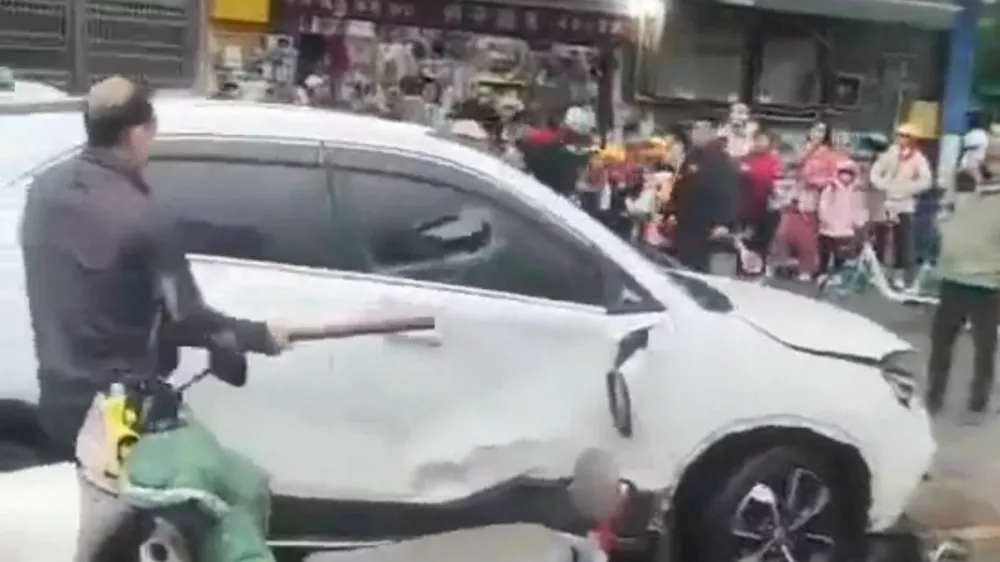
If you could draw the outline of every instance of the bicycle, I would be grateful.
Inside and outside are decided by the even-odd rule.
[[[850,297],[867,293],[873,287],[885,298],[891,302],[907,305],[928,306],[937,305],[938,297],[928,294],[933,270],[922,267],[917,279],[909,289],[902,290],[893,286],[877,256],[871,241],[866,239],[855,257],[846,261],[833,272],[823,277],[817,285],[815,297],[820,300],[835,301]]]

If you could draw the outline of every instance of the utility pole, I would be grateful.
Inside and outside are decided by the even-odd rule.
[[[191,0],[195,5],[197,20],[195,28],[194,49],[194,76],[193,89],[197,92],[205,95],[208,91],[211,70],[209,47],[209,39],[210,27],[209,23],[211,10],[210,4],[212,0]]]
[[[967,114],[970,107],[978,24],[983,11],[984,4],[991,3],[980,0],[963,0],[962,10],[957,14],[955,24],[949,33],[950,44],[948,64],[945,76],[944,96],[941,105],[941,126],[942,132],[937,166],[938,180],[945,188],[950,189],[955,170],[961,150],[961,139],[967,129]]]
[[[69,88],[71,92],[84,93],[89,87],[89,79],[87,67],[87,16],[89,0],[65,0],[67,5],[66,11],[68,20],[67,25],[68,36],[67,41],[69,68],[70,75]]]

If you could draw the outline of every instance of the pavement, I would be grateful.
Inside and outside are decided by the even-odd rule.
[[[933,540],[956,540],[969,550],[967,560],[978,562],[1000,562],[1000,410],[1000,380],[994,388],[991,403],[992,413],[981,426],[968,426],[961,423],[972,375],[973,350],[968,334],[964,333],[957,343],[945,410],[935,422],[935,432],[939,449],[928,481],[923,484],[911,503],[908,513],[913,522]],[[885,300],[874,289],[865,294],[846,298],[840,304],[881,324],[913,343],[918,350],[911,367],[914,372],[924,376],[929,349],[929,328],[932,308],[896,304]],[[772,283],[793,292],[805,293],[810,288],[793,281]],[[725,256],[712,265],[716,272],[734,271]]]
[[[934,426],[939,449],[928,481],[923,484],[911,503],[908,514],[916,524],[937,539],[961,541],[969,549],[970,560],[989,562],[1000,560],[1000,418],[996,409],[1000,404],[1000,384],[994,388],[991,415],[982,425],[970,426],[961,423],[972,375],[973,350],[968,333],[964,333],[957,344],[945,410]],[[928,308],[908,307],[888,302],[875,291],[849,299],[844,306],[884,325],[914,344],[918,351],[912,371],[924,375],[929,351],[928,331],[932,310]]]
[[[928,481],[924,483],[911,503],[909,514],[916,523],[940,538],[960,540],[968,545],[971,559],[992,562],[1000,560],[1000,415],[996,412],[1000,402],[1000,385],[993,387],[991,414],[982,425],[970,426],[961,424],[972,376],[973,350],[968,332],[960,336],[956,347],[951,379],[944,413],[934,424],[939,449]],[[855,298],[847,307],[864,314],[893,330],[915,345],[919,351],[914,371],[924,375],[929,349],[928,328],[932,311],[928,309],[911,308],[887,302],[874,292]]]

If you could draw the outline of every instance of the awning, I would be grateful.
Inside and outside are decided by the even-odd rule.
[[[725,4],[755,8],[780,12],[799,13],[829,17],[903,24],[921,28],[934,29],[950,29],[955,24],[955,16],[962,8],[959,0],[715,0]]]

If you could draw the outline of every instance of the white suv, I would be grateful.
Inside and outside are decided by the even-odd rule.
[[[570,472],[580,450],[597,446],[613,453],[633,490],[614,528],[620,544],[651,548],[649,537],[677,526],[684,551],[713,562],[786,549],[798,560],[839,560],[853,554],[866,533],[885,530],[895,522],[928,466],[934,447],[927,418],[904,362],[909,344],[869,320],[829,305],[757,285],[693,273],[653,261],[528,176],[489,156],[416,126],[321,110],[198,100],[158,101],[159,138],[146,173],[158,199],[177,215],[184,245],[209,303],[235,316],[315,323],[387,308],[432,313],[439,327],[432,332],[302,345],[281,358],[253,358],[250,385],[237,391],[212,382],[195,388],[189,401],[225,443],[253,457],[271,473],[277,499],[272,528],[276,544],[307,540],[364,541],[416,535],[499,521],[532,520],[571,530],[572,523],[546,500]],[[34,361],[15,229],[30,175],[0,188],[0,297],[6,322],[0,395],[11,412],[35,400]],[[78,146],[83,136],[79,113],[37,110],[26,115],[0,115],[3,131],[32,130],[31,123],[44,120],[54,147]],[[9,447],[30,446],[19,433],[0,430]],[[180,368],[194,370],[202,359],[192,351]]]

